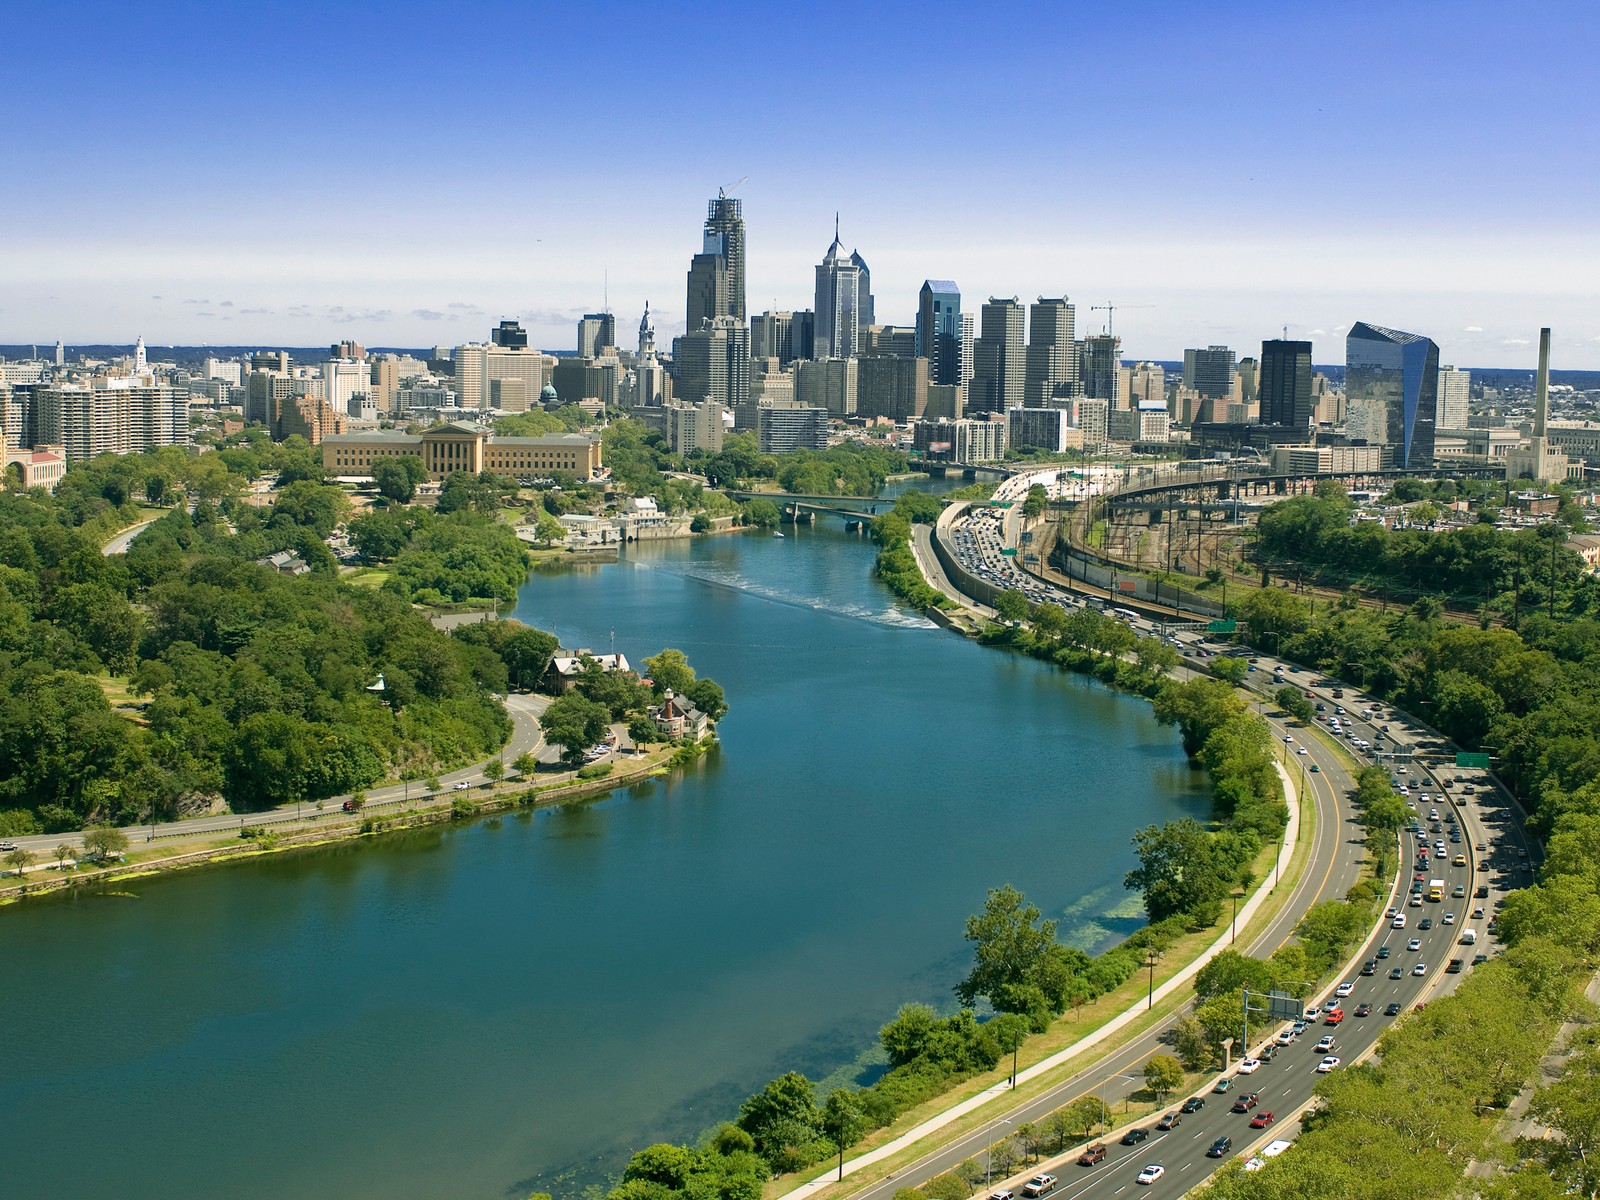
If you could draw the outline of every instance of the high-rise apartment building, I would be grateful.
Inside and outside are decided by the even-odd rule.
[[[1468,428],[1470,385],[1470,372],[1446,364],[1439,369],[1436,428],[1456,430]]]
[[[723,448],[725,428],[723,416],[725,409],[713,399],[692,404],[674,402],[664,405],[667,441],[674,453],[685,454],[695,450],[717,453]]]
[[[836,223],[835,237],[815,271],[814,338],[813,359],[852,358],[860,352],[860,337],[866,305],[866,294],[863,289],[863,264],[859,264],[859,255],[845,256]]]
[[[803,449],[822,450],[826,448],[830,424],[829,413],[824,408],[791,402],[762,402],[757,407],[756,428],[760,452],[764,454],[781,454]]]
[[[1130,405],[1136,405],[1141,401],[1166,401],[1165,385],[1166,375],[1165,369],[1158,364],[1143,361],[1131,367],[1128,372],[1127,385],[1124,391]]]
[[[103,453],[127,454],[152,450],[164,446],[181,446],[190,444],[188,391],[151,382],[147,376],[96,378],[88,384],[44,384],[32,390],[30,444],[63,445],[68,463],[79,463]]]
[[[608,312],[582,315],[578,328],[578,357],[583,358],[593,358],[598,356],[602,349],[617,347],[615,316]]]
[[[751,318],[751,352],[754,359],[775,358],[785,367],[795,360],[813,358],[812,313],[808,311],[784,312],[769,311]]]
[[[371,393],[371,367],[365,360],[351,357],[331,359],[320,365],[323,382],[322,396],[337,413],[350,413],[352,402],[359,397],[369,397]]]
[[[981,331],[974,344],[974,370],[969,392],[968,408],[973,411],[982,410],[995,412],[1022,405],[1025,377],[1024,335],[1025,310],[1017,298],[992,298],[981,307]]]
[[[867,356],[857,360],[857,414],[866,418],[886,417],[900,424],[922,417],[927,405],[928,361],[920,357]]]
[[[963,383],[961,363],[962,318],[959,287],[953,280],[925,280],[920,291],[916,331],[915,354],[929,361],[929,383],[946,385]]]
[[[1352,438],[1389,447],[1394,466],[1403,468],[1431,466],[1433,462],[1439,376],[1438,347],[1430,338],[1357,321],[1346,337],[1346,425]]]
[[[859,371],[861,360],[853,358],[834,358],[801,361],[796,364],[795,396],[801,404],[827,409],[829,413],[838,416],[854,415],[857,411]]]
[[[1050,399],[1071,397],[1077,389],[1079,373],[1079,352],[1075,337],[1075,308],[1065,297],[1050,299],[1041,296],[1030,308],[1029,339],[1025,356],[1024,387],[1024,404],[1042,407]]]
[[[733,410],[747,401],[750,383],[750,333],[748,328],[728,317],[718,317],[699,330],[689,332],[674,340],[673,367],[673,393],[678,400],[689,404],[713,400]]]
[[[1258,391],[1261,424],[1308,430],[1315,421],[1312,381],[1312,343],[1308,341],[1273,339],[1262,342]]]

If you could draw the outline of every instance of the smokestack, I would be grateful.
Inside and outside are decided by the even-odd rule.
[[[1540,332],[1539,356],[1536,383],[1533,435],[1537,438],[1545,438],[1548,412],[1548,385],[1551,329],[1545,326]]]

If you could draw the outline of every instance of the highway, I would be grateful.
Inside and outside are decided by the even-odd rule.
[[[1242,654],[1253,661],[1247,681],[1276,736],[1292,775],[1297,774],[1316,816],[1310,859],[1282,913],[1240,950],[1263,958],[1288,939],[1304,910],[1324,900],[1339,899],[1360,876],[1366,837],[1348,802],[1355,783],[1346,758],[1329,744],[1335,740],[1360,761],[1372,761],[1372,751],[1414,757],[1380,759],[1410,790],[1422,834],[1402,833],[1402,865],[1387,904],[1407,916],[1404,930],[1384,916],[1364,940],[1342,980],[1353,985],[1337,1027],[1316,1024],[1274,1049],[1274,1057],[1248,1076],[1227,1070],[1195,1094],[1205,1103],[1168,1132],[1154,1129],[1159,1112],[1142,1123],[1149,1139],[1130,1147],[1111,1139],[1104,1161],[1084,1168],[1075,1164],[1082,1146],[990,1186],[1015,1191],[1039,1169],[1058,1175],[1057,1197],[1114,1196],[1129,1188],[1143,1166],[1158,1162],[1166,1171],[1147,1191],[1176,1196],[1199,1184],[1217,1167],[1278,1137],[1293,1138],[1299,1110],[1311,1101],[1323,1054],[1314,1044],[1328,1033],[1342,1069],[1366,1054],[1389,1023],[1427,997],[1453,989],[1477,953],[1493,953],[1487,925],[1505,892],[1530,883],[1534,857],[1511,798],[1495,788],[1486,771],[1457,769],[1440,736],[1352,689],[1326,680],[1289,663],[1184,632],[1175,637],[1188,661],[1177,673],[1188,677],[1206,653]],[[926,1153],[890,1177],[850,1194],[863,1200],[889,1200],[897,1189],[919,1185],[968,1159],[983,1162],[986,1148],[1023,1123],[1035,1122],[1083,1095],[1097,1095],[1110,1108],[1143,1086],[1142,1067],[1152,1053],[1169,1051],[1170,1021],[1105,1056],[1026,1103],[994,1113],[983,1127]],[[1462,839],[1430,864],[1425,876],[1445,879],[1445,900],[1407,905],[1418,848],[1449,837],[1453,818]],[[1324,707],[1317,732],[1275,718],[1271,692],[1291,683]],[[1250,1048],[1258,1052],[1286,1027],[1252,1014]],[[1260,1096],[1248,1115],[1231,1112],[1234,1099],[1245,1092]],[[1210,1158],[1205,1151],[1222,1135],[1233,1139],[1227,1153]],[[1263,1109],[1276,1114],[1270,1126],[1252,1130],[1250,1120]],[[1143,634],[1164,634],[1160,624],[1140,619],[1134,626]],[[1467,926],[1476,929],[1477,945],[1461,946],[1458,938]],[[1462,975],[1444,973],[1451,958],[1464,959]],[[1309,1001],[1332,999],[1333,982]],[[1228,1079],[1227,1093],[1211,1091],[1217,1079]],[[1178,1096],[1162,1112],[1176,1111],[1186,1097]],[[1364,1002],[1372,1007],[1366,1017],[1353,1015]],[[1450,865],[1457,852],[1465,854],[1465,866]],[[1486,898],[1473,895],[1480,883],[1489,890]],[[1439,810],[1438,831],[1428,814]],[[1339,715],[1339,733],[1327,723]]]

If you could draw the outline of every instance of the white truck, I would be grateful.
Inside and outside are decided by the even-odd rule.
[[[1477,940],[1477,933],[1474,928],[1468,927],[1463,930],[1459,939],[1461,944],[1470,946],[1475,944]]]

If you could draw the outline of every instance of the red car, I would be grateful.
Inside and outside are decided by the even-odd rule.
[[[1344,1011],[1338,1006],[1327,1011],[1325,1018],[1325,1025],[1330,1026],[1336,1026],[1342,1023],[1345,1016]]]
[[[1077,1161],[1079,1166],[1093,1166],[1106,1158],[1108,1151],[1104,1144],[1095,1143],[1087,1148]]]
[[[1232,1112],[1242,1114],[1247,1112],[1256,1107],[1259,1097],[1255,1094],[1245,1094],[1238,1097],[1232,1106]]]
[[[1275,1118],[1275,1114],[1270,1111],[1261,1111],[1250,1121],[1250,1127],[1254,1129],[1262,1129],[1266,1128],[1272,1124]]]

